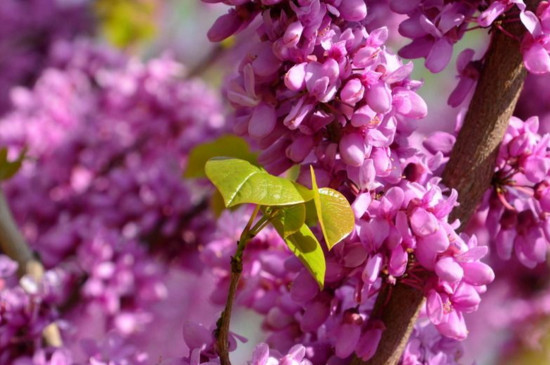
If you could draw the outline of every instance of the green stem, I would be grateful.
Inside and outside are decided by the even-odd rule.
[[[229,357],[228,342],[230,321],[233,304],[242,270],[242,256],[247,243],[264,227],[268,219],[263,216],[252,228],[252,225],[258,214],[260,209],[260,205],[257,205],[240,237],[235,255],[231,259],[231,274],[230,285],[225,307],[218,322],[216,331],[217,343],[217,350],[220,357],[221,365],[231,365]]]

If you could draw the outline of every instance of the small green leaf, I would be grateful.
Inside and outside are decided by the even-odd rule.
[[[247,161],[233,158],[215,158],[209,160],[205,166],[205,171],[207,176],[220,192],[225,202],[226,207],[229,207],[245,203],[250,203],[268,206],[283,206],[296,204],[305,202],[313,198],[310,190],[294,182],[287,179],[274,176]]]
[[[322,219],[323,215],[322,214],[322,209],[320,197],[319,190],[316,180],[315,173],[312,165],[310,165],[310,171],[312,183],[313,201],[315,206],[315,210],[317,214],[319,224],[322,230],[325,241],[327,241],[327,238],[325,232],[324,223]]]
[[[271,224],[275,227],[283,239],[296,232],[304,225],[306,214],[306,209],[304,204],[297,204],[295,205],[279,207],[274,208],[274,212],[275,216],[270,220]]]
[[[248,161],[255,165],[257,165],[256,155],[249,151],[249,147],[247,143],[244,139],[231,135],[225,135],[211,142],[202,144],[192,149],[189,155],[188,161],[184,177],[191,178],[205,177],[204,166],[209,159],[220,156],[232,157]]]
[[[19,170],[22,164],[22,163],[26,156],[26,149],[23,150],[17,158],[16,160],[12,161],[8,161],[8,151],[5,147],[0,150],[0,181],[8,180],[16,174]]]
[[[313,199],[305,203],[306,215],[305,221],[306,225],[310,226],[310,227],[314,226],[318,224],[318,217],[317,215],[315,203]]]
[[[313,169],[310,165],[311,172],[313,196],[313,200],[319,223],[326,243],[329,250],[335,245],[351,233],[354,227],[355,221],[354,215],[349,203],[345,197],[337,191],[329,188],[318,189]]]
[[[318,284],[321,290],[323,289],[326,269],[326,264],[324,254],[320,244],[309,228],[304,223],[299,231],[285,238],[284,239],[289,248],[307,268]],[[282,236],[281,232],[278,233]]]
[[[318,221],[324,224],[323,234],[327,243],[329,250],[336,244],[342,240],[353,231],[355,223],[355,217],[348,201],[340,192],[329,188],[320,188],[319,192],[322,209],[322,218]]]

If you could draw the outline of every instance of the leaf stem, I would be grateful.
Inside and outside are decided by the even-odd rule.
[[[218,321],[216,330],[217,346],[218,354],[222,365],[231,365],[229,357],[228,343],[230,321],[233,304],[242,270],[242,256],[247,243],[263,228],[268,220],[264,215],[253,227],[252,225],[260,210],[260,205],[257,204],[252,214],[239,239],[237,249],[235,254],[231,259],[231,272],[230,285],[225,307]]]

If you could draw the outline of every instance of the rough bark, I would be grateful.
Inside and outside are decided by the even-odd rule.
[[[503,137],[521,91],[526,73],[523,64],[519,41],[510,36],[522,37],[524,30],[520,22],[512,22],[503,27],[505,32],[495,29],[483,65],[476,89],[450,157],[443,174],[443,183],[450,188],[456,189],[459,194],[459,206],[455,208],[451,214],[450,221],[458,219],[464,224],[468,222],[485,192],[490,186],[499,145]],[[376,354],[367,362],[356,359],[352,361],[352,365],[396,365],[400,359],[424,301],[423,293],[398,281],[392,291],[385,289],[378,296],[374,312],[383,313],[381,318],[386,326]],[[532,1],[527,5],[534,10],[539,1]]]
[[[494,167],[499,147],[520,94],[526,72],[523,66],[522,56],[519,50],[519,43],[498,30],[492,40],[477,87],[464,120],[464,124],[459,133],[448,163],[443,174],[443,182],[446,186],[456,189],[458,193],[460,205],[453,210],[450,220],[459,219],[464,226],[473,214],[483,195],[490,185],[494,172]],[[510,32],[518,33],[511,28]]]

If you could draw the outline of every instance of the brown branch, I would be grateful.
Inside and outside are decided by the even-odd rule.
[[[233,304],[242,270],[243,266],[243,253],[247,244],[265,225],[267,221],[266,217],[261,218],[253,228],[252,225],[260,210],[260,206],[257,204],[249,220],[240,237],[235,255],[231,259],[231,270],[230,285],[225,307],[217,323],[217,327],[215,331],[215,335],[217,340],[217,351],[220,358],[221,365],[231,365],[229,357],[229,351],[228,347],[229,343],[230,321]]]
[[[460,205],[453,210],[450,220],[459,219],[464,227],[473,214],[483,195],[490,186],[493,175],[498,149],[507,128],[509,120],[517,103],[526,73],[518,43],[502,33],[497,31],[493,38],[479,82],[465,118],[464,124],[459,133],[449,161],[443,173],[443,184],[458,191]]]
[[[410,286],[398,282],[392,289],[392,285],[384,285],[378,296],[373,313],[380,309],[382,314],[380,318],[387,328],[383,333],[376,353],[373,358],[366,362],[356,357],[351,362],[352,365],[377,364],[395,364],[399,361],[407,343],[421,308],[425,300],[424,296],[422,292]],[[389,296],[389,301],[385,303]]]
[[[225,307],[218,322],[216,335],[217,337],[217,350],[220,357],[220,361],[222,365],[231,365],[229,357],[228,341],[229,335],[229,328],[232,308],[242,270],[242,250],[240,257],[236,256],[231,258],[231,275],[229,292]]]
[[[36,282],[40,281],[43,275],[44,271],[42,264],[35,258],[27,243],[18,228],[12,215],[4,195],[0,190],[0,249],[8,256],[18,263],[18,276],[28,275],[33,278]],[[52,323],[43,330],[43,338],[46,344],[50,346],[58,347],[62,345],[61,337],[58,329],[54,322]]]
[[[499,145],[502,140],[509,121],[518,99],[526,73],[519,47],[519,42],[503,32],[496,30],[492,37],[490,46],[485,56],[482,72],[463,124],[443,175],[443,182],[446,186],[458,190],[460,205],[451,212],[451,221],[458,219],[464,224],[468,222],[485,192],[490,187]],[[424,301],[423,293],[398,281],[393,290],[383,289],[377,299],[374,312],[382,311],[382,319],[387,329],[383,333],[379,347],[373,358],[366,362],[356,359],[351,362],[355,365],[394,365],[399,362]],[[520,39],[524,31],[520,22],[502,24],[505,30]],[[535,8],[540,1],[531,1],[530,8]]]

